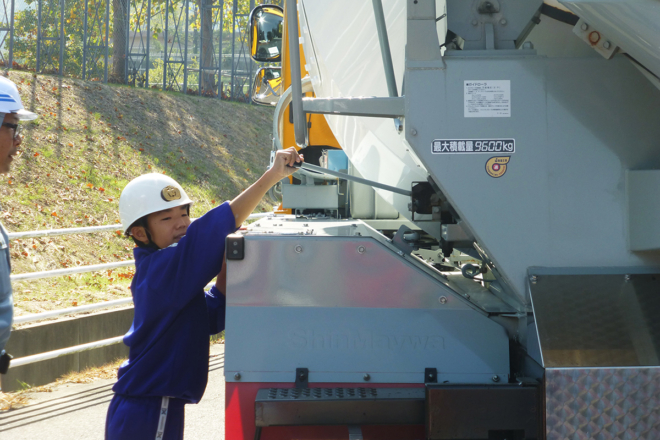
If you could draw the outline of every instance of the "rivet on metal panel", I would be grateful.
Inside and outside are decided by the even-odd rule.
[[[611,43],[608,41],[607,41],[603,43],[603,47],[606,49],[610,49],[611,47]]]
[[[417,130],[413,128],[414,129],[411,129],[410,133],[412,136],[416,136],[417,134]]]
[[[535,275],[531,275],[529,279],[532,284],[536,284],[538,280],[538,277]]]
[[[500,379],[498,375],[494,375],[492,378],[492,381],[496,383],[500,381]]]
[[[500,20],[500,24],[503,26],[507,25],[507,20],[503,18],[503,19]]]
[[[474,20],[473,19],[471,23],[473,26],[477,26],[478,25],[478,21],[475,19]]]
[[[234,379],[236,380],[240,380],[241,378],[241,374],[237,372],[236,374],[235,372]]]
[[[631,277],[629,274],[627,274],[624,276],[624,280],[627,282],[630,281]]]
[[[296,253],[302,253],[303,251],[303,247],[300,245],[296,245],[294,249]]]
[[[367,251],[366,250],[365,246],[358,246],[357,251],[359,254],[363,254]]]
[[[528,41],[523,44],[523,49],[528,50],[533,50],[534,48],[533,43],[529,41]]]
[[[404,252],[403,251],[399,251],[396,253],[400,256],[404,256]]]
[[[364,374],[363,379],[364,381],[368,381],[370,380],[370,376],[367,372],[366,374]]]
[[[582,23],[581,28],[583,31],[587,31],[589,29],[589,25],[586,23]]]
[[[446,304],[448,301],[447,297],[445,296],[440,296],[438,300],[441,304]]]

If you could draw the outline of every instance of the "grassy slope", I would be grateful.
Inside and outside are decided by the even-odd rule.
[[[26,123],[21,155],[14,161],[10,174],[0,176],[0,220],[10,232],[112,224],[119,223],[118,198],[125,184],[138,175],[150,172],[166,173],[181,183],[195,203],[191,215],[198,216],[244,189],[262,173],[268,163],[272,110],[248,105],[172,93],[168,93],[20,72],[9,72],[10,79],[17,83],[25,106],[40,115],[38,121]],[[132,259],[133,243],[116,232],[48,238],[15,240],[11,245],[13,274]],[[16,315],[117,298],[130,295],[128,287],[132,269],[125,269],[14,283]],[[258,209],[269,210],[271,201],[265,199]]]

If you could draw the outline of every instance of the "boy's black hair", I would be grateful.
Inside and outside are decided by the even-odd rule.
[[[149,214],[148,214],[136,220],[126,231],[125,235],[131,238],[137,246],[142,248],[149,249],[159,249],[157,245],[153,241],[150,233],[147,226],[147,218]],[[150,243],[147,244],[141,241],[130,235],[130,231],[136,226],[140,226],[144,228],[148,239]],[[190,207],[191,203],[186,205],[188,215],[190,215]]]

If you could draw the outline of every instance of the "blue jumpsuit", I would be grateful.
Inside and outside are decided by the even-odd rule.
[[[4,349],[10,335],[13,316],[13,311],[12,288],[10,278],[10,273],[11,269],[10,262],[10,257],[8,243],[9,243],[7,234],[3,226],[0,224],[0,356],[4,353]]]
[[[234,217],[228,202],[208,212],[189,226],[185,236],[177,244],[161,250],[135,248],[136,273],[131,286],[135,309],[133,324],[123,340],[129,348],[129,358],[119,369],[117,382],[113,388],[115,393],[108,410],[105,435],[106,440],[183,439],[184,407],[185,403],[197,403],[202,398],[208,380],[209,335],[218,333],[225,328],[225,296],[214,287],[206,294],[203,289],[218,273],[222,266],[226,236],[236,230]]]

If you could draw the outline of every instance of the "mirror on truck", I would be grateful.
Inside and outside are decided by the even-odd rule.
[[[253,102],[256,104],[265,105],[276,105],[281,94],[282,81],[281,68],[279,67],[263,67],[258,70],[256,74],[252,89],[251,97]]]
[[[250,14],[249,21],[249,43],[252,58],[256,61],[261,62],[279,62],[281,59],[281,54],[283,30],[283,9],[275,5],[262,5],[254,8]]]

